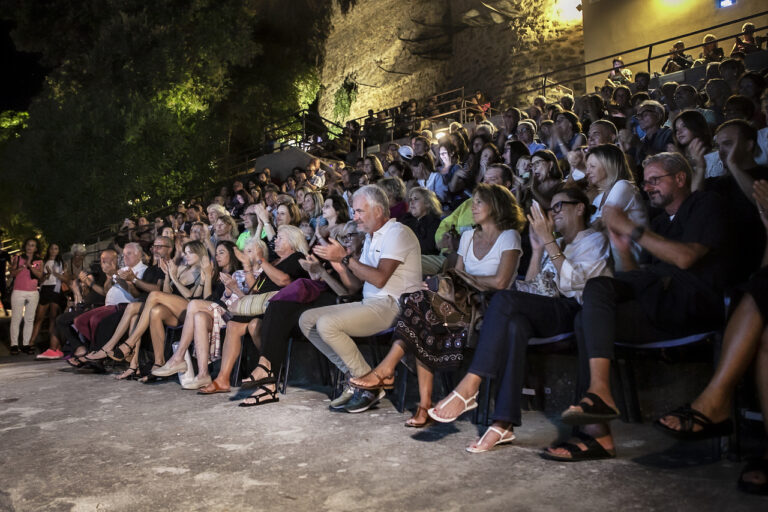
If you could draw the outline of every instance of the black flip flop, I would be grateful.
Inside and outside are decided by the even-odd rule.
[[[265,392],[252,395],[247,398],[251,398],[256,401],[252,403],[241,402],[238,407],[250,407],[268,404],[269,403],[274,403],[279,401],[279,397],[277,397],[277,390],[271,390],[264,385],[260,385],[259,389]]]
[[[687,404],[662,416],[673,416],[679,418],[681,428],[677,430],[670,428],[663,424],[660,420],[656,420],[653,424],[655,428],[681,441],[698,441],[716,437],[729,436],[733,431],[733,423],[730,418],[719,423],[715,423],[705,415],[699,411],[692,408]],[[697,431],[693,430],[696,424],[702,428]]]
[[[746,493],[758,495],[768,495],[768,459],[754,459],[748,462],[741,473],[737,485],[740,490]],[[743,480],[744,474],[750,472],[762,472],[766,478],[766,482],[759,484],[750,482],[746,482]]]
[[[609,406],[597,395],[593,393],[588,393],[584,396],[591,400],[593,404],[590,404],[583,399],[577,404],[582,408],[582,412],[568,410],[564,411],[561,416],[561,420],[568,425],[577,426],[607,422],[617,418],[620,416],[619,412],[615,409]]]
[[[588,449],[582,450],[578,445],[568,442],[564,442],[551,446],[551,448],[565,448],[569,453],[571,457],[564,457],[556,455],[545,449],[540,454],[541,457],[549,460],[564,462],[575,462],[616,458],[615,450],[610,451],[605,449],[594,437],[582,432],[577,432],[574,436],[581,440]]]

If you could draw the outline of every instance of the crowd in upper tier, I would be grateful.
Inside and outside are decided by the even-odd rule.
[[[617,456],[608,422],[619,416],[609,381],[615,341],[640,344],[724,328],[723,353],[710,383],[691,404],[660,417],[656,426],[678,439],[696,439],[730,434],[733,391],[754,361],[762,410],[768,411],[768,166],[766,70],[745,70],[743,56],[755,39],[747,27],[731,57],[704,47],[708,78],[704,84],[667,83],[650,91],[648,74],[617,71],[597,93],[551,101],[539,96],[530,106],[504,108],[499,126],[486,119],[488,104],[481,94],[474,98],[475,122],[466,127],[453,122],[440,140],[421,122],[405,144],[384,142],[393,135],[371,121],[363,138],[349,125],[350,157],[342,161],[314,159],[277,179],[268,168],[256,170],[206,203],[190,200],[167,217],[126,219],[111,246],[90,269],[84,266],[85,246],[73,245],[71,260],[64,262],[54,243],[41,258],[38,241],[30,238],[12,264],[13,351],[18,352],[19,328],[23,317],[22,348],[28,350],[47,317],[51,345],[39,358],[67,358],[72,367],[104,369],[116,362],[125,365],[117,379],[151,381],[179,375],[182,387],[204,394],[228,393],[243,343],[258,354],[242,387],[253,390],[239,405],[246,407],[278,402],[277,377],[286,360],[286,346],[296,327],[344,376],[345,385],[329,407],[355,413],[370,409],[394,384],[395,367],[409,353],[415,358],[420,400],[406,426],[418,428],[453,420],[476,407],[481,380],[495,379],[497,391],[492,426],[466,450],[480,452],[515,441],[514,429],[521,425],[520,401],[528,340],[573,332],[578,348],[582,399],[561,414],[563,423],[580,426],[572,440],[553,444],[541,454],[553,460],[589,460]],[[372,369],[355,340],[392,329],[390,352]],[[768,452],[744,470],[738,485],[748,492],[768,492]],[[466,369],[457,387],[437,404],[432,402],[434,372]],[[382,152],[355,158],[355,144],[381,143]],[[724,316],[724,292],[738,292],[733,313]],[[669,67],[688,59],[678,47]],[[178,327],[173,345],[166,338],[166,327]],[[414,117],[395,125],[395,131],[414,124]]]

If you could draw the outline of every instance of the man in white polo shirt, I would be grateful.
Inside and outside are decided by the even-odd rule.
[[[363,301],[311,309],[302,314],[298,321],[304,335],[348,377],[361,377],[372,370],[351,338],[372,335],[391,327],[399,312],[398,298],[403,294],[414,292],[421,288],[422,276],[420,247],[417,237],[409,228],[389,218],[389,206],[387,197],[383,190],[373,185],[367,185],[356,191],[353,197],[354,220],[366,236],[360,259],[348,256],[343,246],[334,240],[330,240],[329,244],[316,246],[314,252],[321,258],[342,264],[340,276],[349,291],[358,291],[362,287]],[[384,389],[371,391],[353,390],[347,386],[342,395],[331,403],[333,409],[345,408],[348,412],[362,412],[377,403],[384,395]]]

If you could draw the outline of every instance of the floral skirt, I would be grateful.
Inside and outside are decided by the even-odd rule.
[[[451,303],[440,301],[437,312],[433,307],[433,292],[424,290],[401,296],[401,311],[395,323],[395,338],[403,341],[407,347],[423,364],[433,369],[451,369],[460,366],[464,358],[464,350],[467,344],[467,339],[469,324],[466,318],[448,325],[445,321],[449,316],[455,319],[458,312]]]

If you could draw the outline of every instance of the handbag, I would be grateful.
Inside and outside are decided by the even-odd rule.
[[[264,314],[271,298],[279,292],[277,291],[271,291],[273,292],[268,292],[251,295],[246,295],[233,302],[228,308],[229,313],[236,316],[247,316],[251,317]]]
[[[436,328],[453,333],[459,330],[467,330],[467,347],[474,347],[477,342],[478,333],[484,313],[490,300],[492,291],[477,282],[475,278],[466,272],[455,269],[450,269],[444,274],[436,276],[438,281],[437,290],[430,295],[430,306],[436,317],[443,320],[442,326]]]
[[[319,297],[321,293],[329,289],[328,285],[324,281],[314,280],[306,278],[300,278],[295,280],[277,292],[270,300],[270,302],[281,301],[299,303],[310,303],[314,301]]]

